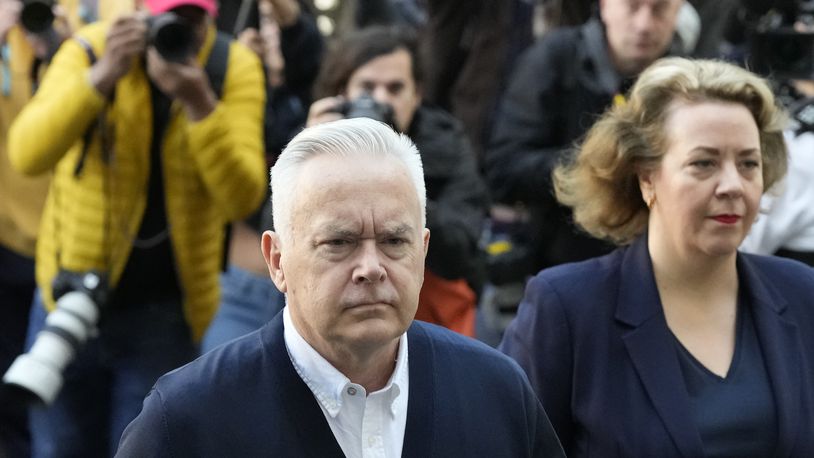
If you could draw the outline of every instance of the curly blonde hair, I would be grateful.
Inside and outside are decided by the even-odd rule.
[[[591,235],[621,245],[629,243],[646,229],[649,211],[642,198],[638,179],[639,173],[656,169],[669,146],[663,126],[673,104],[678,101],[693,103],[712,101],[732,102],[745,106],[755,119],[759,133],[763,170],[764,189],[768,189],[787,172],[787,155],[782,132],[788,120],[784,110],[776,104],[772,91],[765,80],[742,68],[720,61],[677,58],[664,58],[653,64],[641,74],[630,92],[627,103],[612,107],[592,126],[572,163],[559,166],[553,173],[556,196],[561,203],[572,208],[575,222]]]

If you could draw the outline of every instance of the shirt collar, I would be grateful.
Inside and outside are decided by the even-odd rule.
[[[331,417],[336,417],[342,409],[343,401],[343,393],[349,386],[353,385],[364,392],[363,388],[352,383],[347,377],[334,367],[305,340],[294,325],[288,306],[283,309],[284,339],[290,359],[296,371],[312,392],[317,400],[327,411]],[[408,344],[406,331],[400,338],[394,371],[384,388],[375,393],[387,393],[390,413],[395,416],[401,403],[396,402],[401,393],[401,388],[407,386],[408,380]]]

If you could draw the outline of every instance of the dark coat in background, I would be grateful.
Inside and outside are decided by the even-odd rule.
[[[427,194],[427,227],[431,232],[431,240],[426,263],[429,270],[446,279],[466,279],[474,291],[478,291],[483,280],[483,257],[477,245],[489,205],[485,182],[478,173],[474,154],[460,122],[442,110],[424,105],[417,110],[407,133],[416,145],[422,158]]]

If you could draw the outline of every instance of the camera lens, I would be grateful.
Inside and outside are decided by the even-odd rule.
[[[23,27],[29,32],[37,34],[47,31],[52,25],[55,18],[52,8],[53,6],[53,1],[30,0],[25,3],[20,14],[20,21]]]
[[[181,17],[173,13],[169,12],[158,15],[151,18],[149,23],[148,40],[149,44],[154,47],[165,60],[178,63],[184,63],[189,57],[193,55],[194,35],[193,30],[189,23]]]
[[[17,357],[3,377],[3,382],[15,388],[18,392],[26,393],[26,398],[48,404],[54,401],[63,383],[62,371],[75,357],[80,348],[91,335],[99,318],[99,309],[91,297],[83,292],[73,291],[64,295],[57,301],[56,308],[46,319],[44,328],[37,334],[37,338],[29,351]]]

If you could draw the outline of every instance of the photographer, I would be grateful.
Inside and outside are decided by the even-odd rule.
[[[432,239],[426,261],[427,268],[416,319],[434,322],[470,336],[474,335],[475,304],[482,280],[482,260],[477,243],[488,204],[485,185],[477,172],[474,154],[459,122],[442,110],[422,104],[421,64],[417,57],[415,36],[403,28],[370,27],[347,35],[330,49],[316,83],[313,103],[309,111],[308,126],[348,117],[366,116],[391,124],[398,131],[406,134],[417,144],[424,166],[424,173],[427,186],[427,223]]]
[[[761,71],[774,77],[778,93],[791,114],[792,124],[785,134],[789,157],[788,173],[783,181],[762,197],[761,204],[761,213],[741,247],[742,251],[793,258],[814,267],[814,61],[812,52],[814,45],[814,3],[801,2],[778,2],[777,8],[764,15],[755,27],[750,27],[749,32],[753,34],[749,48],[750,64]]]
[[[263,74],[258,60],[247,48],[218,36],[212,21],[218,10],[214,0],[144,0],[153,18],[141,13],[122,16],[111,23],[98,23],[81,30],[60,48],[36,95],[11,127],[9,143],[12,164],[20,171],[32,175],[54,170],[54,178],[46,204],[36,258],[38,293],[31,310],[28,345],[36,344],[48,311],[53,312],[56,299],[51,283],[68,273],[76,275],[98,270],[107,281],[95,290],[110,289],[109,300],[96,302],[100,315],[97,334],[84,344],[64,373],[64,386],[52,406],[31,409],[34,456],[101,456],[113,454],[124,426],[140,411],[142,400],[158,376],[188,361],[196,352],[195,346],[215,312],[219,298],[218,276],[223,262],[223,233],[226,222],[245,216],[261,203],[266,183],[262,147]],[[170,62],[156,48],[167,49],[155,24],[185,24],[189,39],[188,55],[172,55]],[[168,44],[181,44],[177,37]]]
[[[220,30],[235,31],[240,42],[246,45],[260,57],[265,69],[267,97],[265,109],[264,130],[266,161],[270,168],[288,142],[302,127],[306,120],[311,88],[319,70],[324,42],[313,16],[304,2],[296,0],[243,0],[239,2],[223,3],[217,19]],[[221,276],[221,301],[218,310],[201,343],[201,352],[205,353],[221,344],[260,328],[278,313],[285,305],[285,298],[269,278],[267,266],[259,250],[262,232],[270,227],[265,226],[263,219],[270,216],[270,210],[261,208],[244,220],[234,222],[230,227],[227,268]]]
[[[56,3],[52,0],[0,0],[0,127],[0,305],[0,374],[5,373],[15,357],[23,351],[30,307],[35,288],[34,253],[40,218],[50,182],[50,176],[27,177],[14,170],[10,164],[6,148],[7,132],[12,122],[23,107],[30,99],[48,63],[48,59],[65,38],[91,16],[80,14],[77,2],[65,1]],[[0,456],[26,456],[30,455],[26,409],[14,400],[13,392],[0,385]],[[107,14],[113,10],[123,10],[125,0],[108,1],[97,11],[90,11],[94,16]],[[44,13],[45,20],[36,31],[29,29],[32,18],[35,26]],[[96,2],[85,0],[88,5]]]

